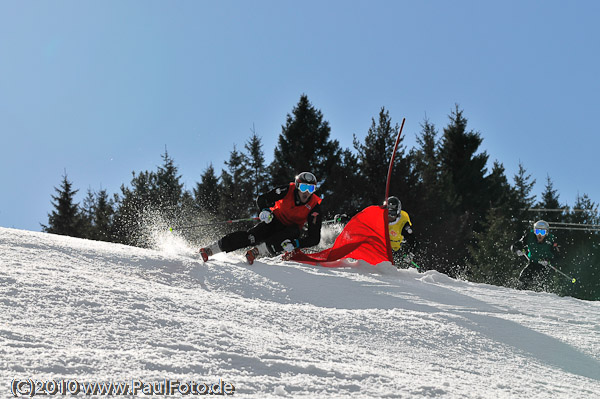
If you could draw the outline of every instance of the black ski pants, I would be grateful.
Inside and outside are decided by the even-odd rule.
[[[297,225],[284,225],[275,216],[270,223],[261,222],[250,229],[246,231],[238,231],[228,234],[219,240],[219,245],[222,250],[226,252],[230,252],[238,249],[257,245],[264,242],[272,256],[282,251],[281,243],[288,238],[292,240],[300,237],[301,231]]]
[[[550,268],[536,262],[531,262],[520,272],[519,280],[522,284],[524,289],[538,289],[543,287],[543,285],[547,283],[550,276]]]

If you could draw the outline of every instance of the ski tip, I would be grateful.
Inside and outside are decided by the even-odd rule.
[[[259,253],[257,248],[252,248],[246,252],[246,259],[248,264],[251,265],[253,264],[255,260]]]
[[[206,249],[205,248],[201,248],[198,253],[199,253],[203,261],[203,262],[207,262],[209,258],[209,255]]]

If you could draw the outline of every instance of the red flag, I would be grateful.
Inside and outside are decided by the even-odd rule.
[[[380,206],[371,206],[366,208],[351,219],[337,238],[333,247],[314,254],[306,254],[299,251],[291,256],[290,260],[312,264],[319,264],[326,267],[333,267],[340,266],[339,261],[328,265],[327,263],[347,258],[363,260],[373,265],[386,261],[393,262],[390,258],[391,248],[387,237],[388,231],[386,208]]]

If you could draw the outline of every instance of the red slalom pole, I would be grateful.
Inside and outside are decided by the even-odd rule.
[[[398,146],[405,121],[405,118],[403,118],[400,129],[399,130],[392,155],[389,166],[387,178],[385,198],[386,203],[387,203],[387,199],[389,196],[389,188],[390,184],[393,165]]]
[[[387,200],[389,196],[389,190],[393,165],[398,146],[405,121],[405,118],[403,118],[394,147],[389,166],[386,185],[385,200],[385,206],[384,219],[386,243],[388,255],[388,257],[391,263],[394,264],[392,251],[390,242],[389,231],[389,220],[387,208]]]

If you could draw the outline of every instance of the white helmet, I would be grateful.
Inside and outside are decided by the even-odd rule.
[[[540,221],[535,222],[533,226],[535,234],[544,236],[548,234],[550,229],[549,223],[543,220],[538,220]]]

